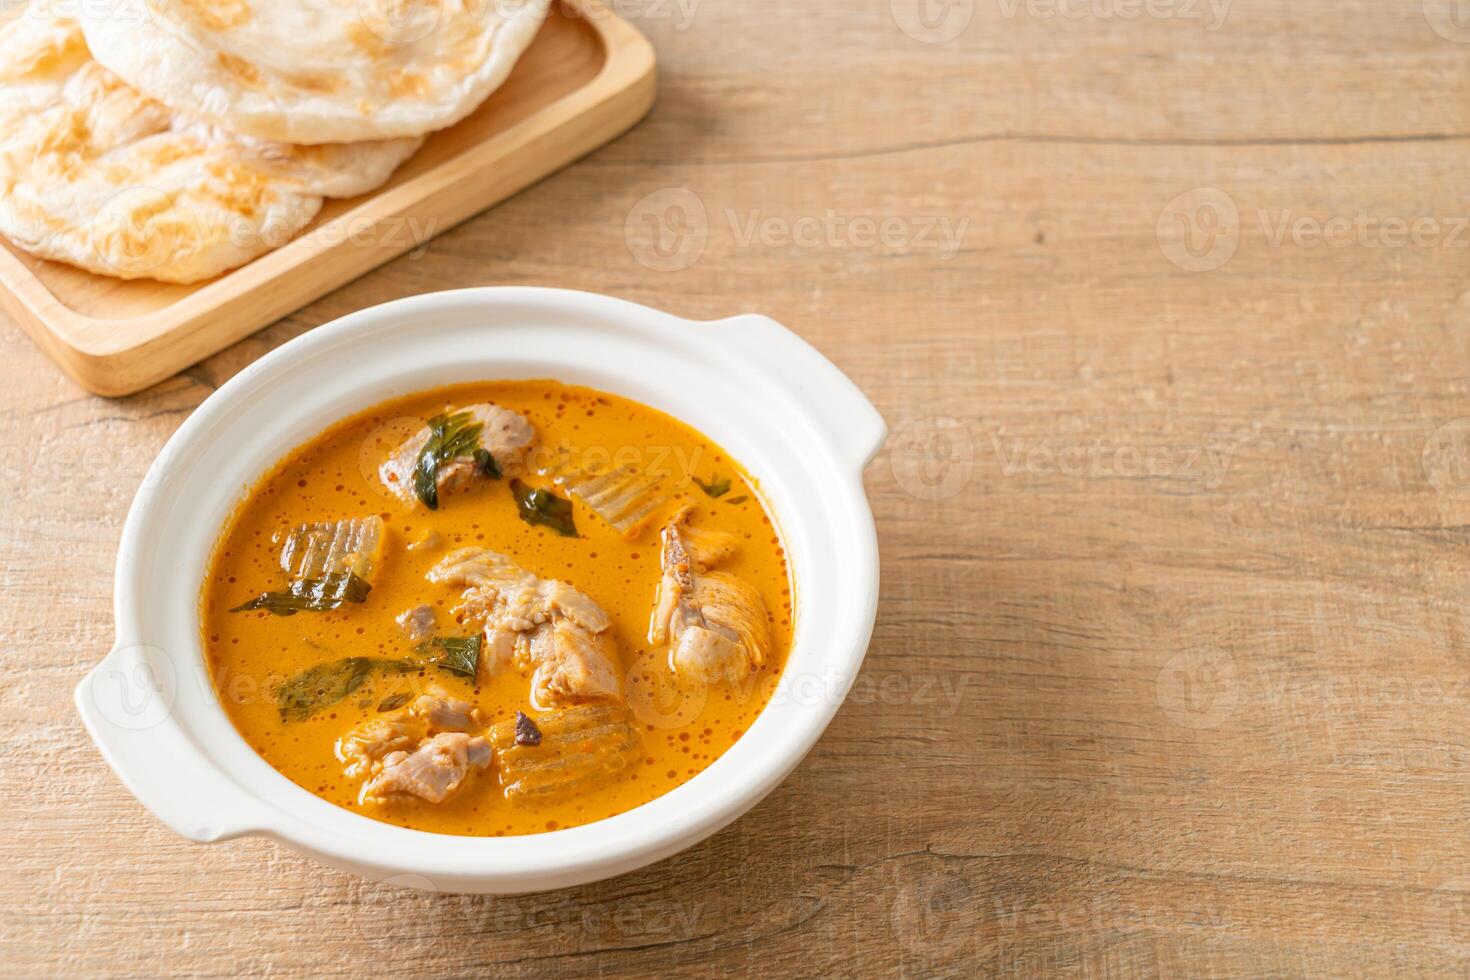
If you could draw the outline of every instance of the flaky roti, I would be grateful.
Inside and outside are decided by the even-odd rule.
[[[550,0],[124,0],[92,0],[79,6],[88,43],[96,60],[142,92],[181,111],[194,113],[232,131],[266,139],[306,144],[416,136],[451,125],[468,115],[503,82],[545,18]]]
[[[421,142],[415,139],[305,147],[233,136],[201,120],[182,115],[132,89],[90,57],[78,23],[34,5],[0,19],[0,232],[25,251],[106,275],[184,283],[209,278],[288,242],[318,214],[324,196],[353,196],[380,186]]]

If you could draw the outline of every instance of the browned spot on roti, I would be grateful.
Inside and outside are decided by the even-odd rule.
[[[322,72],[299,72],[289,76],[287,80],[293,86],[304,91],[319,93],[334,93],[342,88],[342,80],[339,76]]]
[[[139,261],[157,261],[164,255],[172,256],[194,244],[197,233],[191,222],[181,215],[172,195],[156,192],[138,195],[129,201],[126,210],[107,215],[106,219],[86,231],[96,244],[96,251],[108,261],[131,265]]]
[[[350,44],[359,49],[376,56],[386,55],[391,49],[391,45],[381,36],[369,28],[366,24],[359,20],[352,23],[346,28],[347,39]]]
[[[8,51],[4,50],[4,44],[0,41],[0,77],[19,81],[52,75],[69,65],[78,63],[90,57],[80,30],[68,30],[64,34],[46,39],[44,43]]]
[[[195,22],[212,31],[225,31],[238,27],[248,21],[252,15],[252,11],[247,0],[176,0],[180,8],[185,11]]]
[[[0,192],[3,196],[7,206],[24,220],[34,225],[38,225],[53,233],[66,230],[66,226],[28,197],[17,192],[20,183],[11,177],[0,182]]]
[[[265,178],[261,173],[251,168],[225,160],[215,160],[207,166],[208,172],[218,179],[218,183],[208,182],[199,189],[200,194],[216,202],[224,209],[246,216],[257,216],[263,211],[268,192]]]
[[[139,156],[144,162],[156,168],[161,168],[195,155],[201,150],[200,145],[192,140],[180,139],[160,139],[150,142],[140,149]]]
[[[262,87],[262,79],[256,68],[247,61],[238,57],[221,51],[217,56],[220,65],[230,75],[246,87],[257,88]]]
[[[423,75],[415,72],[401,71],[390,76],[388,87],[389,94],[395,98],[423,97],[429,89],[428,79]]]
[[[56,154],[73,154],[85,152],[89,147],[91,132],[84,112],[76,109],[55,113],[54,124],[44,129],[41,137],[36,145],[37,155]]]

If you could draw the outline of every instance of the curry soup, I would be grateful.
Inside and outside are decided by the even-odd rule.
[[[201,596],[202,641],[215,687],[239,734],[273,766],[307,791],[349,810],[404,827],[458,835],[520,835],[580,825],[629,810],[669,791],[701,771],[736,742],[767,703],[790,650],[793,618],[790,580],[781,541],[752,480],[723,450],[684,424],[656,410],[617,396],[550,381],[476,383],[438,389],[382,404],[332,427],[280,461],[237,506],[215,547]],[[624,467],[666,477],[667,497],[623,535],[574,492],[543,475],[555,455],[572,453],[587,471]],[[341,537],[345,518],[382,532],[369,560],[354,552],[341,576],[292,581],[291,529],[315,525]],[[480,427],[458,443],[453,426]],[[534,441],[513,440],[527,422]],[[425,461],[443,449],[436,474]],[[425,504],[438,479],[436,510]],[[393,471],[396,452],[408,465]]]

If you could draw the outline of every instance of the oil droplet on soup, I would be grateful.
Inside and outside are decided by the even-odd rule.
[[[666,414],[617,396],[549,381],[479,383],[442,388],[383,404],[339,423],[282,459],[240,502],[215,545],[201,596],[201,640],[220,701],[245,741],[280,772],[316,796],[368,817],[419,830],[462,835],[519,835],[577,826],[627,811],[672,790],[717,760],[750,726],[770,698],[791,646],[792,590],[783,550],[755,483],[720,447]],[[567,451],[589,472],[625,467],[663,478],[659,507],[625,534],[540,472]],[[441,443],[480,449],[514,428],[509,412],[527,421],[535,435],[523,462],[496,476],[497,460],[462,454],[421,475],[430,447],[409,453],[400,485],[386,486],[379,469],[441,416]],[[548,648],[578,654],[607,657],[612,680],[577,660],[548,680],[534,670]],[[710,589],[707,630],[675,643],[691,616],[679,586]],[[471,437],[455,431],[455,409],[475,404],[505,410]],[[502,556],[501,566],[456,567],[457,578],[428,580],[460,550]],[[474,711],[472,720],[428,720],[427,706],[460,703]],[[682,569],[660,587],[670,550],[665,527],[681,542]],[[543,624],[508,615],[506,601],[528,596]],[[418,494],[453,468],[460,482],[446,481],[432,510]],[[651,640],[650,621],[660,595],[667,598],[662,634]],[[507,568],[523,572],[524,594],[511,594]],[[763,662],[728,667],[759,646]],[[466,596],[498,596],[494,613]],[[575,756],[581,768],[569,776],[561,761]]]

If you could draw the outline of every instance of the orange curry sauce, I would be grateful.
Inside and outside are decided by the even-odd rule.
[[[653,409],[623,398],[551,381],[462,384],[395,400],[339,423],[282,459],[249,493],[230,518],[214,550],[201,598],[202,643],[220,700],[243,738],[276,769],[315,795],[366,816],[411,828],[458,835],[520,835],[584,824],[629,810],[662,795],[700,772],[737,740],[767,703],[790,650],[793,618],[790,580],[779,536],[750,478],[723,450],[687,426]],[[422,602],[436,606],[441,624],[449,624],[461,590],[427,582],[425,572],[452,548],[473,545],[499,550],[538,576],[561,579],[594,598],[609,614],[621,667],[657,672],[660,682],[659,711],[639,713],[644,764],[574,799],[524,804],[505,800],[494,769],[474,775],[460,793],[439,806],[414,799],[359,803],[361,779],[347,779],[333,748],[339,736],[373,717],[384,698],[436,688],[477,705],[492,724],[522,711],[534,718],[528,679],[511,667],[483,685],[432,666],[407,674],[374,673],[361,688],[304,720],[284,721],[276,700],[281,683],[313,666],[347,657],[413,658],[416,652],[394,617]],[[538,449],[566,447],[670,474],[680,500],[695,504],[694,524],[735,534],[741,546],[727,569],[755,586],[766,604],[772,635],[772,658],[745,683],[679,695],[664,652],[649,650],[646,635],[660,570],[658,522],[625,539],[576,501],[576,539],[521,521],[507,480],[485,480],[462,492],[442,495],[438,511],[408,506],[382,489],[376,471],[387,455],[435,413],[474,402],[490,402],[521,413],[536,427]],[[265,611],[229,612],[262,592],[284,588],[278,533],[303,521],[326,521],[377,514],[386,522],[387,541],[366,602],[330,611],[278,616]],[[730,480],[730,491],[712,499],[691,477],[706,482]],[[441,548],[407,548],[431,530],[444,539]],[[550,486],[532,473],[521,477],[532,486]]]

